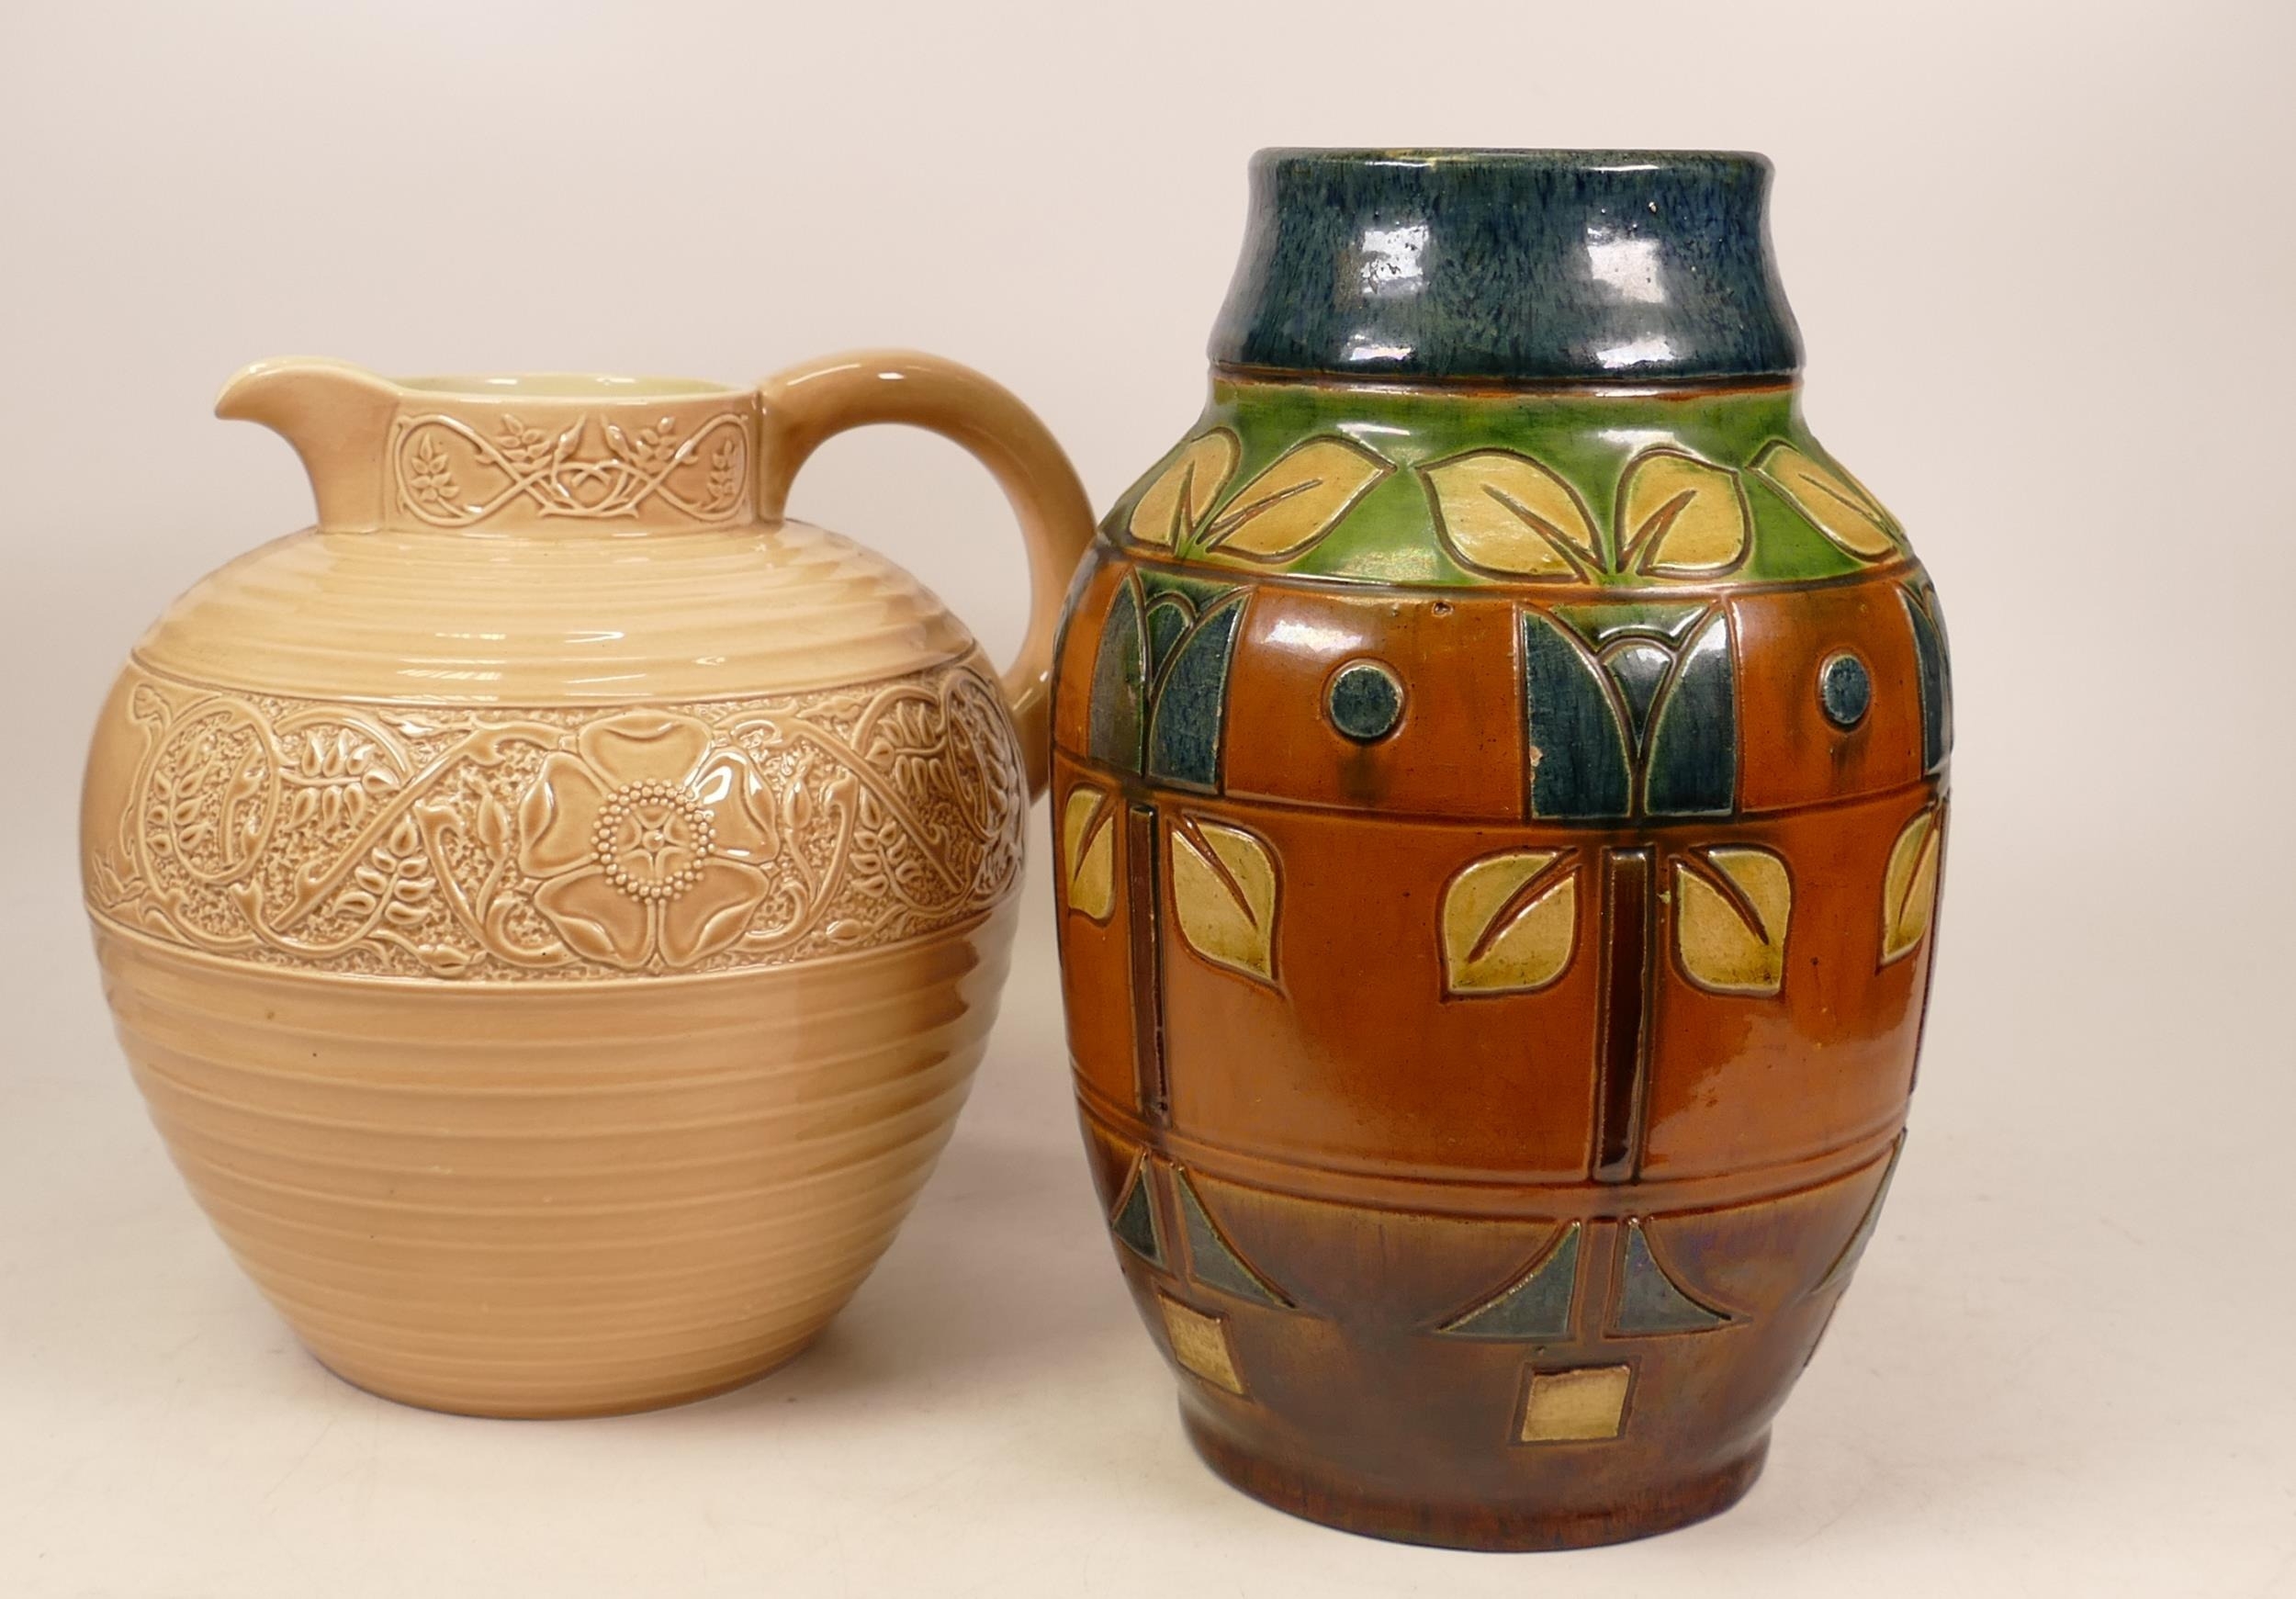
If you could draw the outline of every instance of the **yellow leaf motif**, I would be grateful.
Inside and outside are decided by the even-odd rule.
[[[1579,497],[1559,476],[1539,462],[1510,450],[1477,451],[1423,469],[1433,500],[1437,528],[1454,553],[1469,567],[1515,577],[1570,579],[1601,564],[1595,529]]]
[[[1941,808],[1932,805],[1915,816],[1896,839],[1885,867],[1883,901],[1882,963],[1885,966],[1913,952],[1930,929],[1937,894],[1942,834]]]
[[[1698,987],[1718,994],[1765,996],[1777,994],[1783,985],[1792,901],[1791,879],[1784,861],[1773,852],[1751,847],[1717,847],[1700,851],[1695,858],[1713,871],[1712,878],[1679,858],[1674,868],[1674,920],[1677,949],[1683,972]]]
[[[1530,993],[1548,986],[1567,970],[1574,949],[1578,919],[1576,899],[1578,872],[1574,862],[1557,869],[1563,853],[1547,849],[1508,851],[1477,860],[1456,874],[1446,887],[1439,918],[1447,992],[1455,994]]]
[[[1068,877],[1068,907],[1096,921],[1107,921],[1114,906],[1114,828],[1107,793],[1081,784],[1069,793],[1063,814],[1063,858]]]
[[[1200,523],[1235,469],[1240,450],[1234,435],[1224,430],[1213,430],[1188,443],[1140,497],[1127,524],[1132,538],[1146,543],[1172,546]]]
[[[1828,538],[1849,554],[1864,560],[1879,560],[1896,553],[1898,546],[1895,521],[1863,487],[1846,475],[1821,464],[1789,443],[1779,441],[1768,445],[1756,459],[1753,469],[1766,479]]]
[[[1365,494],[1393,469],[1390,463],[1346,439],[1328,436],[1311,439],[1289,451],[1246,484],[1202,534],[1204,546],[1270,561],[1296,557],[1329,533]]]
[[[1655,448],[1631,461],[1622,476],[1618,497],[1618,545],[1622,564],[1652,575],[1683,577],[1712,576],[1728,570],[1742,560],[1749,544],[1750,514],[1736,473],[1673,449]]]
[[[1266,845],[1251,832],[1206,819],[1184,816],[1170,828],[1172,892],[1179,929],[1187,945],[1210,962],[1273,984],[1277,888],[1276,863]]]

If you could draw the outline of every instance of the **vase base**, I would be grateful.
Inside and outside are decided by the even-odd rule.
[[[1355,1534],[1399,1542],[1491,1552],[1519,1552],[1578,1548],[1625,1542],[1672,1531],[1725,1512],[1745,1495],[1761,1473],[1769,1444],[1766,1432],[1740,1457],[1696,1477],[1662,1483],[1611,1504],[1541,1510],[1534,1505],[1432,1502],[1424,1497],[1392,1496],[1250,1452],[1183,1410],[1184,1427],[1198,1454],[1225,1482],[1255,1499],[1295,1516]]]

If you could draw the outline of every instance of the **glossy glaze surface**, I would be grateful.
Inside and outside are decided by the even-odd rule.
[[[978,1064],[1005,975],[1014,909],[1009,895],[993,910],[948,930],[823,963],[616,983],[438,985],[417,995],[396,984],[233,965],[97,922],[96,945],[124,1051],[177,1168],[233,1255],[321,1361],[358,1386],[409,1403],[476,1414],[547,1416],[613,1413],[676,1402],[745,1382],[802,1351],[861,1284],[929,1176]]]
[[[589,1413],[669,1402],[747,1379],[803,1347],[859,1285],[930,1170],[980,1056],[1007,963],[1027,808],[1041,774],[1056,596],[1090,527],[1080,485],[1041,424],[986,378],[928,357],[884,352],[832,359],[745,391],[676,381],[555,377],[391,382],[330,363],[276,363],[242,375],[218,409],[284,432],[311,471],[319,524],[248,554],[196,587],[145,635],[98,718],[82,802],[86,895],[119,1036],[178,1167],[238,1258],[323,1361],[377,1392],[440,1408],[512,1415]],[[937,428],[974,451],[1007,488],[1028,534],[1037,602],[1030,636],[1001,682],[964,629],[906,573],[849,541],[782,517],[789,480],[812,448],[839,429],[885,420]]]
[[[1591,250],[1581,181],[1591,160],[1645,218],[1691,217],[1654,259],[1759,258],[1721,303],[1746,326],[1792,327],[1768,267],[1745,158],[1645,158],[1647,194],[1607,156],[1263,156],[1252,244],[1214,352],[1285,289],[1256,265],[1269,233],[1333,240],[1338,266],[1288,269],[1293,300],[1345,276],[1358,194],[1435,218],[1462,193],[1515,197],[1450,242],[1532,242],[1439,286],[1433,265],[1469,258],[1428,243],[1429,301],[1507,332],[1480,346],[1506,373],[1429,342],[1424,381],[1345,381],[1324,370],[1220,369],[1203,418],[1113,509],[1073,591],[1056,681],[1054,780],[1064,983],[1079,1102],[1120,1262],[1179,1374],[1187,1426],[1216,1470],[1284,1508],[1363,1532],[1478,1548],[1552,1548],[1657,1532],[1727,1506],[1758,1472],[1769,1424],[1865,1246],[1899,1147],[1929,977],[1944,830],[1951,695],[1937,601],[1894,519],[1810,435],[1795,385],[1739,348],[1697,342],[1711,312],[1676,296],[1626,298],[1695,361],[1671,383],[1620,386],[1522,289],[1572,249]],[[1336,166],[1339,178],[1304,189],[1287,175]]]
[[[1402,377],[1664,379],[1786,375],[1800,366],[1800,343],[1763,235],[1770,163],[1744,152],[1270,150],[1255,157],[1246,234],[1234,283],[1210,341],[1214,362],[1280,370]]]

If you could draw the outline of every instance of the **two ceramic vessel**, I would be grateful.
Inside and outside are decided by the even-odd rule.
[[[667,1403],[745,1381],[802,1349],[861,1282],[931,1169],[980,1057],[1007,967],[1058,598],[1091,524],[1083,491],[1058,447],[1015,399],[974,373],[922,356],[885,353],[825,362],[750,390],[580,377],[387,381],[341,365],[294,361],[250,369],[223,393],[219,413],[270,424],[301,452],[319,502],[317,526],[259,548],[196,586],[143,636],[98,718],[82,818],[88,901],[118,1034],[171,1154],[234,1255],[322,1362],[366,1389],[433,1408],[521,1416],[601,1413]],[[823,437],[871,421],[935,427],[983,456],[1020,511],[1033,564],[1035,620],[1018,663],[999,679],[962,626],[906,573],[838,536],[782,517],[790,478]]]
[[[1874,1224],[1901,1136],[1928,982],[1943,837],[1951,699],[1937,600],[1896,522],[1812,437],[1798,403],[1799,346],[1764,235],[1767,163],[1732,154],[1272,152],[1255,163],[1250,236],[1213,343],[1210,404],[1187,435],[1118,501],[1076,582],[1057,672],[1053,788],[1064,991],[1084,1130],[1120,1259],[1144,1317],[1179,1372],[1186,1426],[1210,1464],[1242,1488],[1300,1515],[1391,1537],[1495,1548],[1595,1543],[1664,1529],[1729,1504],[1760,1470],[1770,1419],[1816,1345]]]
[[[1818,1339],[1874,1227],[1899,1147],[1934,942],[1952,711],[1938,602],[1895,521],[1812,437],[1798,405],[1799,342],[1767,249],[1761,158],[1701,154],[1269,152],[1257,160],[1246,253],[1215,335],[1209,409],[1092,535],[1082,489],[1041,425],[985,378],[919,355],[843,357],[742,392],[688,383],[541,377],[390,382],[325,362],[253,368],[219,408],[282,431],[310,468],[319,521],[206,580],[141,640],[98,721],[84,805],[88,903],[118,1031],[170,1151],[240,1261],[327,1365],[377,1392],[448,1410],[546,1416],[664,1404],[745,1380],[800,1350],[855,1289],[929,1172],[979,1058],[1006,968],[1029,800],[1051,778],[1063,984],[1086,1141],[1120,1265],[1180,1383],[1187,1430],[1216,1470],[1276,1505],[1360,1532],[1476,1548],[1556,1548],[1658,1532],[1731,1503],[1759,1471],[1770,1419]],[[936,427],[984,458],[1022,516],[1036,603],[1019,662],[1000,676],[934,599],[881,557],[782,515],[790,478],[822,438],[872,421]]]

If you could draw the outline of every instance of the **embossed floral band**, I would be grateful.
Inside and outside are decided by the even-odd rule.
[[[783,963],[914,938],[967,921],[1000,902],[1019,873],[1025,777],[993,684],[977,669],[958,665],[863,688],[596,715],[550,708],[398,707],[214,693],[147,671],[135,672],[126,711],[147,740],[130,805],[90,860],[92,909],[121,928],[214,953],[338,973],[479,978],[715,970]]]

